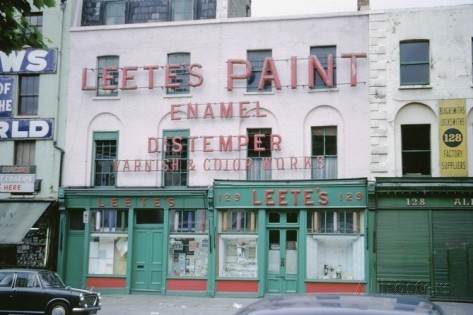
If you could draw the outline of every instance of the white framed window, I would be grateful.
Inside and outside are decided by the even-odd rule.
[[[118,86],[119,75],[118,71],[119,63],[119,56],[101,56],[97,58],[97,96],[102,97],[109,97],[118,95],[118,89],[103,89],[103,73],[104,69],[108,69],[108,76],[113,78],[112,80],[108,80],[107,83],[108,86]]]
[[[430,83],[429,40],[423,40],[421,41],[404,41],[400,43],[400,78],[401,86],[410,85],[427,85]]]
[[[260,128],[256,129],[247,129],[248,139],[249,139],[248,144],[247,157],[251,159],[252,163],[247,172],[247,180],[267,180],[271,179],[272,174],[271,169],[271,159],[272,153],[270,149],[270,136],[272,132],[270,128]],[[257,146],[260,148],[264,148],[264,150],[255,150],[255,135],[263,135],[265,136],[260,138],[261,144]]]
[[[312,143],[312,160],[313,166],[311,174],[313,179],[333,179],[338,177],[337,136],[337,126],[326,126],[322,127],[311,127]]]

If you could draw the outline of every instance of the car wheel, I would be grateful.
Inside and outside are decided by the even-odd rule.
[[[56,302],[51,306],[48,314],[51,315],[68,315],[69,313],[69,309],[67,305],[65,303],[61,302]]]

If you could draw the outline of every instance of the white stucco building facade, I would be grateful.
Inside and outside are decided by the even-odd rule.
[[[244,13],[244,8],[235,8],[236,2],[216,1],[194,1],[193,20],[177,21],[176,2],[161,2],[146,9],[123,5],[124,15],[107,17],[107,3],[89,0],[78,6],[75,23],[70,31],[70,51],[66,154],[63,199],[65,243],[81,251],[61,251],[59,269],[68,283],[98,287],[111,291],[173,293],[260,295],[279,292],[307,292],[339,290],[365,290],[366,278],[364,225],[366,221],[366,177],[370,169],[368,12],[355,12],[327,15],[268,18],[231,17],[230,11]],[[111,25],[104,24],[120,17],[122,22]],[[215,17],[206,10],[216,4]],[[133,23],[145,19],[149,23]],[[334,238],[324,236],[334,232]]]

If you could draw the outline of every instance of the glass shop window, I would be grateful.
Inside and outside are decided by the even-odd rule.
[[[229,209],[218,211],[218,277],[224,277],[247,278],[256,278],[258,274],[257,245],[258,243],[258,210]]]
[[[173,277],[206,277],[208,268],[209,241],[208,232],[208,214],[207,210],[169,210],[170,235],[169,242],[168,276]]]
[[[90,240],[89,263],[89,274],[113,274],[122,275],[126,274],[126,268],[128,244],[128,214],[126,210],[104,209],[91,211],[91,231]]]
[[[218,277],[257,278],[258,271],[257,254],[257,244],[258,240],[257,235],[238,235],[223,234],[219,235],[218,268]]]
[[[364,280],[364,263],[364,211],[352,209],[341,209],[339,210],[318,210],[309,212],[307,226],[308,231],[307,240],[307,278],[315,280]]]

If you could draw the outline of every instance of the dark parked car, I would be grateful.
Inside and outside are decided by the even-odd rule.
[[[424,298],[413,296],[370,295],[341,294],[311,294],[307,295],[292,295],[270,296],[247,306],[236,313],[239,315],[281,315],[285,314],[290,315],[320,314],[329,315],[354,315],[358,314],[369,315],[420,315],[424,314],[439,315],[446,315],[446,313],[437,305]]]
[[[65,285],[56,273],[46,270],[14,269],[5,269],[0,271],[0,314],[20,313],[58,315],[87,314],[96,314],[101,308],[101,298],[100,293],[90,291],[71,288]]]

